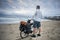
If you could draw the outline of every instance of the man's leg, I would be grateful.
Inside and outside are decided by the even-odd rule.
[[[34,21],[33,26],[33,35],[30,37],[36,37],[37,30],[37,26],[36,23],[37,25],[36,21]]]
[[[41,36],[41,27],[38,28],[38,32],[37,36]]]
[[[36,34],[37,32],[37,28],[34,28],[33,30],[33,34]]]
[[[39,29],[39,35],[41,32],[42,28],[40,26]]]
[[[38,28],[34,28],[33,31],[33,33],[31,37],[36,37],[37,29]]]
[[[41,25],[39,21],[37,27],[38,25],[38,32],[37,36],[41,36],[40,32],[41,34],[41,28],[42,30]]]

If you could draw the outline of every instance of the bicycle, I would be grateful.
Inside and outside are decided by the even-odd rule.
[[[32,31],[33,27],[33,23],[31,23],[31,20],[26,21],[28,22],[22,21],[20,23],[20,28],[19,26],[20,32],[20,36],[22,39],[28,37],[31,32],[32,35],[33,29]]]

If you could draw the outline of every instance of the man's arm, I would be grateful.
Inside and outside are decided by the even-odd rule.
[[[32,17],[31,19],[34,20],[34,19],[37,14],[36,12]]]

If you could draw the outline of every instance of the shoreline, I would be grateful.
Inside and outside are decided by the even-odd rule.
[[[18,21],[14,22],[0,22],[0,24],[19,24],[20,22],[21,21]],[[58,20],[43,20],[40,22],[45,22],[56,21],[58,22]]]
[[[13,24],[18,23],[22,20],[14,21],[6,21],[2,20],[4,21],[0,21],[0,24]],[[41,21],[51,21],[53,20],[45,19],[41,19]],[[24,20],[22,21],[26,21],[28,20]]]

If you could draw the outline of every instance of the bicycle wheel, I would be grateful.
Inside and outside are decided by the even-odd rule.
[[[20,36],[22,39],[27,37],[28,35],[26,33],[22,32],[20,32]]]

